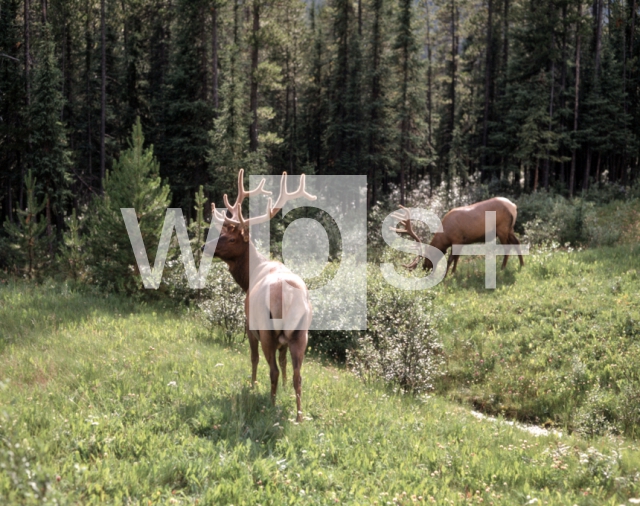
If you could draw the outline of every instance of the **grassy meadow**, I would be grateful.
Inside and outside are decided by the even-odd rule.
[[[639,250],[624,246],[596,252],[538,252],[520,272],[512,265],[499,275],[497,291],[484,291],[481,258],[461,262],[458,275],[437,288],[440,333],[447,355],[447,373],[438,385],[439,395],[417,397],[393,392],[383,384],[365,384],[340,367],[309,356],[303,369],[304,423],[294,423],[295,405],[291,384],[280,388],[275,409],[269,402],[268,368],[261,359],[256,390],[249,388],[250,363],[247,344],[229,348],[218,345],[193,312],[52,284],[4,283],[0,293],[0,504],[410,504],[417,502],[440,504],[633,504],[640,495],[640,449],[635,441],[610,431],[604,436],[588,438],[567,434],[562,421],[567,419],[575,382],[569,374],[573,354],[585,359],[601,346],[601,360],[585,361],[587,385],[608,373],[612,386],[639,369],[640,355],[636,351],[638,311],[638,277],[630,272]],[[516,426],[477,418],[463,403],[470,401],[488,411],[545,423],[542,413],[562,432],[536,436]]]
[[[436,298],[441,311],[440,335],[447,353],[448,365],[446,374],[439,386],[439,390],[456,399],[470,402],[481,410],[505,415],[534,423],[572,429],[588,436],[614,431],[637,437],[640,430],[640,244],[583,250],[533,251],[522,270],[518,270],[513,258],[505,272],[499,272],[496,290],[484,290],[484,266],[481,258],[465,259],[455,276],[438,286]]]

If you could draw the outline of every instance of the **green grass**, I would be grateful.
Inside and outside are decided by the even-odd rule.
[[[525,267],[520,270],[512,258],[505,272],[499,272],[496,290],[485,290],[484,285],[484,265],[481,257],[462,260],[457,274],[436,288],[436,297],[442,316],[439,328],[448,357],[448,372],[439,386],[439,391],[459,400],[467,401],[484,411],[504,414],[524,420],[578,430],[588,434],[612,431],[637,436],[640,430],[640,247],[636,244],[580,251],[535,251],[527,258]]]
[[[275,409],[268,399],[268,370],[261,359],[256,390],[248,387],[250,369],[248,347],[224,348],[212,342],[193,315],[124,299],[77,291],[58,285],[11,284],[0,287],[0,418],[0,504],[276,504],[411,504],[415,501],[440,504],[622,504],[640,494],[640,454],[635,444],[620,438],[584,440],[567,436],[534,436],[513,426],[476,419],[467,409],[438,397],[418,398],[391,393],[384,385],[364,385],[347,372],[311,359],[303,367],[303,407],[306,419],[301,425],[293,422],[295,406],[291,385],[280,389]],[[463,276],[442,289],[445,304],[476,300],[479,312],[489,304],[477,298],[499,299],[513,284],[488,294],[475,287],[471,265],[463,267]],[[445,324],[462,332],[474,322],[470,313],[460,326],[454,324],[455,314],[450,312]],[[518,284],[544,267],[531,262],[525,271],[513,275]],[[556,319],[555,307],[548,306],[549,317]]]

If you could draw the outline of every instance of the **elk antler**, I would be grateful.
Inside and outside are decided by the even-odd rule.
[[[272,206],[272,199],[268,198],[267,210],[265,214],[247,219],[242,216],[242,210],[241,206],[245,197],[260,194],[270,195],[273,193],[263,189],[267,179],[263,178],[254,190],[245,191],[243,179],[244,170],[241,168],[238,176],[238,196],[233,206],[229,204],[227,193],[223,197],[224,203],[232,217],[227,216],[224,212],[217,211],[214,204],[212,204],[212,219],[222,225],[227,224],[232,224],[247,227],[258,224],[263,223],[272,219],[288,201],[301,197],[314,201],[317,197],[306,192],[305,174],[300,175],[300,184],[297,190],[291,193],[287,191],[286,180],[287,182],[287,173],[283,172],[280,184],[280,193],[276,202],[275,206]]]
[[[258,194],[272,195],[272,192],[264,190],[265,178],[262,179],[255,190],[244,191],[244,182],[243,178],[244,174],[244,169],[240,169],[238,176],[238,195],[233,206],[230,205],[226,193],[223,197],[226,208],[231,212],[233,217],[237,219],[241,218],[241,206],[244,200],[248,196],[252,196]]]
[[[404,234],[409,236],[419,243],[417,247],[418,252],[420,252],[422,242],[412,228],[410,211],[405,206],[400,205],[405,214],[395,213],[391,216],[399,220],[399,224],[405,228],[396,228],[390,227],[390,230],[394,231],[399,234]],[[417,255],[415,259],[411,263],[402,265],[407,269],[412,270],[418,265],[420,259],[420,255]]]

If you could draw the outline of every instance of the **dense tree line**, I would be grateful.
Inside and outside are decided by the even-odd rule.
[[[332,0],[323,3],[277,0],[0,0],[0,219],[14,224],[27,205],[27,179],[32,177],[49,238],[61,233],[64,217],[102,193],[106,174],[124,148],[136,117],[140,117],[146,141],[154,146],[161,177],[170,184],[172,204],[190,211],[200,185],[209,199],[219,202],[222,193],[230,189],[240,166],[253,173],[367,174],[370,205],[397,187],[401,197],[424,177],[432,186],[489,183],[499,190],[518,193],[553,188],[570,196],[601,182],[628,184],[637,176],[640,123],[640,41],[637,0]]]

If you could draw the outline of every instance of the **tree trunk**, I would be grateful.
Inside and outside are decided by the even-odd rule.
[[[633,58],[635,28],[635,24],[637,4],[637,0],[633,0],[632,4],[631,21],[630,43],[629,44],[629,59]]]
[[[100,4],[101,14],[101,121],[100,144],[100,167],[101,187],[104,192],[105,164],[105,140],[106,118],[106,51],[105,6],[105,0],[101,0]]]
[[[381,90],[380,85],[379,67],[380,63],[380,22],[383,0],[374,0],[373,7],[372,45],[372,70],[371,75],[370,116],[369,145],[368,150],[369,154],[368,183],[368,197],[367,208],[370,209],[376,198],[376,193],[378,165],[377,155],[378,145],[377,129],[379,118],[379,102]]]
[[[553,113],[554,94],[555,88],[555,62],[552,62],[551,67],[551,85],[549,105],[549,119],[548,132],[552,133]],[[550,171],[550,152],[548,148],[546,151],[546,155],[544,171],[544,178],[543,183],[546,191],[549,189]]]
[[[255,152],[258,148],[258,117],[257,113],[258,101],[258,92],[257,71],[259,56],[259,52],[258,33],[260,28],[259,7],[259,0],[253,0],[253,17],[252,36],[251,59],[250,97],[250,109],[252,118],[252,122],[250,128],[250,150]]]
[[[585,191],[588,189],[589,180],[591,165],[591,148],[588,148],[587,150],[585,168],[584,172],[582,189]]]
[[[213,108],[217,111],[219,106],[218,89],[218,19],[217,21],[218,13],[218,8],[215,3],[212,9],[212,84],[212,90]]]
[[[492,54],[492,0],[488,0],[488,11],[487,32],[486,47],[485,70],[485,82],[483,128],[483,136],[482,141],[483,145],[482,160],[482,180],[485,181],[488,179],[487,159],[488,127],[491,94],[490,91],[492,85],[491,78]]]
[[[508,35],[509,23],[508,25],[509,5],[509,0],[504,0],[503,25],[503,66],[505,77],[505,81],[506,83],[506,78],[508,63],[508,42],[509,40]]]
[[[596,25],[595,28],[595,64],[594,81],[597,82],[599,77],[601,58],[602,36],[602,28],[603,6],[603,0],[595,0],[594,9],[594,17]]]
[[[429,1],[425,2],[426,10],[426,32],[427,54],[427,118],[428,140],[428,144],[431,149],[432,146],[432,114],[433,107],[432,74],[432,49],[430,25]]]
[[[24,0],[24,57],[25,61],[24,64],[27,111],[31,104],[31,92],[30,69],[31,65],[30,48],[30,7],[29,0]],[[25,167],[26,163],[22,163],[22,167],[20,180],[19,201],[19,205],[22,210],[24,207],[24,185]],[[30,147],[30,133],[27,126],[27,133],[28,143]]]
[[[54,251],[53,246],[53,235],[51,214],[50,203],[50,199],[47,195],[46,206],[46,224],[47,222],[46,230],[49,252],[50,259],[53,260]]]
[[[580,70],[580,56],[581,50],[580,21],[582,9],[579,3],[578,10],[578,19],[576,23],[576,55],[575,59],[576,63],[575,78],[574,114],[574,120],[573,131],[574,137],[573,142],[576,143],[576,138],[578,125],[579,103]],[[575,146],[572,150],[572,155],[569,184],[569,197],[571,198],[573,195],[575,183],[576,155]]]
[[[455,123],[455,113],[456,91],[456,83],[457,61],[456,63],[458,45],[457,47],[456,24],[456,9],[455,0],[451,0],[451,80],[450,89],[451,105],[449,123],[449,151],[452,147],[453,135]]]
[[[409,56],[407,42],[402,49],[402,109],[400,155],[401,159],[400,168],[400,204],[405,206],[405,197],[406,189],[405,174],[407,167],[408,135],[409,135],[408,108],[409,64]]]

